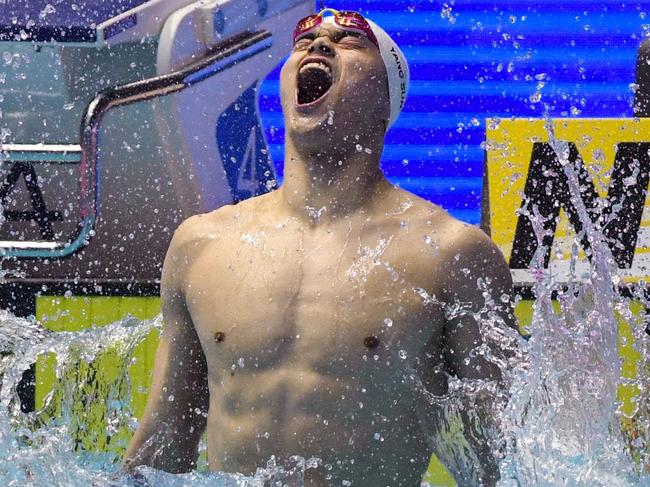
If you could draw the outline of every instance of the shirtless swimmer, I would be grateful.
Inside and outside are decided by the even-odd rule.
[[[475,284],[480,277],[491,283],[490,296],[497,304],[512,293],[510,273],[502,256],[482,230],[453,219],[444,210],[387,182],[379,166],[386,131],[401,112],[408,86],[409,69],[401,50],[381,28],[356,13],[325,11],[302,20],[295,29],[295,45],[281,73],[281,96],[286,128],[285,181],[279,190],[185,220],[175,233],[164,264],[161,288],[164,323],[147,408],[125,456],[128,470],[142,464],[175,473],[195,468],[199,439],[207,428],[208,461],[211,470],[252,474],[273,456],[280,462],[294,455],[320,458],[324,467],[307,471],[305,486],[419,486],[432,453],[420,420],[428,406],[401,373],[407,364],[415,370],[430,393],[443,394],[448,386],[445,371],[462,378],[500,379],[500,369],[472,351],[483,341],[471,312],[448,319],[439,303],[469,303],[473,311],[485,305],[484,291]],[[496,461],[481,444],[474,482],[453,471],[461,485],[494,485],[498,477]],[[504,305],[503,318],[510,321],[509,307]],[[436,300],[422,299],[423,291]]]

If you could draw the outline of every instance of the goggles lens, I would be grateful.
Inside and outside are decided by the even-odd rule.
[[[303,37],[319,28],[323,22],[323,16],[325,12],[333,12],[335,23],[344,30],[352,31],[363,34],[379,48],[378,42],[370,25],[364,17],[357,12],[351,11],[339,11],[332,9],[325,9],[317,14],[313,14],[303,18],[297,24],[293,34],[293,40],[294,44]]]

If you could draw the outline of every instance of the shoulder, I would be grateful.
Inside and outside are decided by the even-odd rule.
[[[194,215],[181,223],[175,230],[167,251],[162,270],[162,278],[163,290],[167,288],[183,288],[186,274],[199,257],[204,249],[214,238],[218,227],[219,213],[223,214],[229,211],[225,206],[210,213]]]
[[[510,270],[503,255],[493,241],[479,227],[454,220],[445,229],[440,252],[440,264],[445,271],[442,275],[442,281],[446,296],[463,300],[475,300],[486,291],[499,298],[504,294],[512,295],[512,279]]]
[[[183,253],[203,244],[215,238],[217,229],[220,227],[219,222],[227,219],[226,214],[231,211],[227,205],[209,213],[195,215],[190,217],[181,223],[177,228],[174,233],[169,247],[168,254],[173,254]]]
[[[502,254],[489,236],[477,226],[454,218],[442,208],[430,202],[410,193],[403,191],[408,205],[410,217],[409,219],[410,225],[417,235],[421,235],[424,242],[436,247],[435,258],[448,266],[455,266],[460,262],[470,259],[489,261],[493,260],[505,264]]]
[[[486,261],[495,260],[505,263],[501,253],[490,237],[477,226],[449,217],[449,221],[447,221],[441,230],[441,257],[450,263],[466,260],[482,260]]]
[[[188,247],[221,240],[235,233],[258,217],[260,208],[265,203],[267,194],[242,201],[237,204],[229,204],[207,213],[194,215],[181,223],[174,233],[170,246],[170,250],[182,249]]]
[[[436,283],[453,294],[472,288],[476,289],[478,279],[499,283],[499,288],[506,289],[511,286],[511,275],[504,257],[494,242],[477,226],[458,220],[439,207],[421,198],[411,197],[412,203],[409,236],[412,248],[416,249],[421,272],[431,272],[435,277]]]
[[[231,219],[230,216],[235,212],[234,205],[226,205],[209,213],[199,214],[190,217],[181,223],[175,231],[172,240],[172,246],[180,248],[193,243],[201,242],[214,236],[216,231]]]
[[[409,241],[411,247],[419,253],[431,258],[431,265],[454,250],[460,250],[459,245],[477,239],[470,236],[478,232],[482,233],[478,228],[458,220],[450,215],[441,207],[416,195],[400,189],[399,191],[400,201],[399,205],[404,211],[392,212],[398,216],[392,216],[396,224],[399,222],[406,231],[402,233],[405,239]]]

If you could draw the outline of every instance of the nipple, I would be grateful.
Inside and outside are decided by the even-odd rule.
[[[221,332],[216,332],[214,336],[214,338],[215,342],[220,343],[224,341],[225,339],[225,333]]]
[[[369,336],[364,339],[364,344],[367,348],[372,349],[376,349],[379,345],[379,338],[375,336]]]

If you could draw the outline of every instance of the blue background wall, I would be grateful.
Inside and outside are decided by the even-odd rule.
[[[485,117],[543,117],[545,112],[554,117],[631,117],[637,48],[650,29],[650,2],[623,4],[619,0],[556,2],[547,0],[525,1],[449,0],[445,2],[422,0],[379,0],[347,1],[332,0],[325,4],[331,8],[359,10],[385,28],[403,49],[411,67],[412,85],[404,111],[388,135],[382,162],[385,173],[391,181],[447,209],[453,216],[472,223],[479,223],[484,153],[481,145],[485,139]],[[279,96],[279,67],[262,84],[260,103],[268,143],[281,180],[282,175],[284,132]]]

